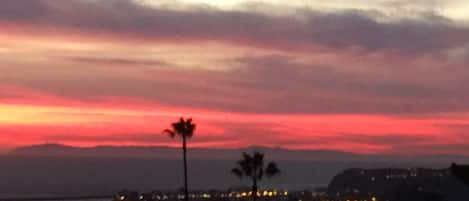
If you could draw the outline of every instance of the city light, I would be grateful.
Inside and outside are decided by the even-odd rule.
[[[204,193],[202,196],[202,197],[208,199],[206,198],[211,198],[211,195],[207,193]]]

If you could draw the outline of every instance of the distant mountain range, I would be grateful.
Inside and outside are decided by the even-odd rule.
[[[465,163],[469,162],[469,157],[465,156],[451,155],[438,155],[418,156],[370,154],[359,154],[336,151],[322,150],[293,150],[281,148],[274,148],[259,146],[251,146],[246,148],[230,149],[198,148],[190,148],[189,153],[189,157],[195,159],[238,159],[242,152],[262,151],[268,159],[278,160],[311,161],[365,161],[369,162],[373,161],[390,162],[414,162],[416,161],[434,163],[447,163],[456,162]],[[153,146],[107,146],[85,147],[76,147],[59,144],[41,144],[37,145],[26,146],[17,148],[10,152],[9,155],[38,156],[59,156],[82,157],[107,157],[146,158],[179,159],[181,154],[180,149],[175,147]]]
[[[11,155],[38,156],[75,156],[98,157],[119,157],[142,158],[159,158],[170,159],[175,158],[179,159],[181,152],[180,148],[175,147],[155,146],[106,146],[84,147],[77,147],[59,144],[41,144],[39,145],[35,145],[20,147],[15,149],[8,154]],[[332,160],[355,159],[363,158],[365,156],[350,153],[335,151],[325,151],[321,150],[317,151],[303,150],[291,150],[280,148],[273,148],[258,146],[251,146],[246,148],[232,149],[197,148],[190,148],[189,153],[190,157],[198,159],[235,159],[239,158],[242,152],[251,152],[255,150],[265,153],[267,157],[272,159],[289,160]]]

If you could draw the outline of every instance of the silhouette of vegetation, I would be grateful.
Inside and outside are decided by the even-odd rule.
[[[187,165],[187,140],[192,137],[196,128],[196,124],[192,123],[192,119],[190,118],[186,120],[182,117],[181,117],[179,121],[171,124],[171,129],[166,129],[165,128],[164,133],[168,134],[171,138],[180,137],[182,140],[183,157],[184,175],[184,197],[185,201],[189,201],[188,186]]]
[[[458,165],[454,163],[453,163],[450,168],[452,174],[458,178],[464,183],[469,186],[469,165]]]
[[[252,195],[253,201],[256,201],[257,198],[258,184],[264,177],[270,178],[280,173],[280,170],[275,162],[271,162],[266,165],[268,166],[264,166],[264,154],[259,152],[255,151],[252,156],[247,153],[243,152],[242,159],[237,162],[237,167],[232,169],[231,172],[241,179],[245,178],[252,180]]]

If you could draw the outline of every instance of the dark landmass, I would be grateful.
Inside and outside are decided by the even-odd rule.
[[[314,160],[329,161],[365,161],[396,162],[400,163],[405,162],[409,163],[418,162],[417,165],[421,163],[447,163],[456,162],[465,163],[469,162],[469,156],[451,155],[436,155],[418,156],[369,154],[357,154],[337,151],[323,150],[292,150],[281,148],[274,148],[258,146],[251,146],[246,148],[232,149],[194,148],[190,148],[189,155],[192,159],[208,159],[212,160],[219,159],[238,159],[242,152],[250,152],[254,150],[263,152],[269,159],[276,160],[289,160],[310,161]],[[76,147],[58,144],[42,144],[16,148],[7,155],[34,156],[56,156],[79,157],[92,157],[147,158],[174,159],[178,159],[182,156],[179,148],[158,146],[114,146]]]
[[[469,194],[469,186],[464,184],[460,179],[454,176],[449,168],[438,169],[414,168],[408,168],[404,169],[400,168],[368,169],[348,169],[338,174],[333,178],[328,187],[328,194],[336,200],[344,200],[349,198],[353,198],[358,200],[369,199],[371,194],[379,200],[399,201],[406,200],[420,201],[421,200],[434,200],[438,197],[443,198],[440,200],[462,201],[466,201]]]
[[[80,147],[76,147],[58,144],[42,144],[40,145],[36,145],[21,147],[15,149],[8,154],[11,155],[34,156],[60,156],[113,157],[144,158],[150,158],[179,159],[181,156],[180,148],[157,146],[112,146]],[[220,149],[198,148],[190,148],[189,154],[191,158],[202,159],[238,159],[242,152],[249,152],[255,150],[261,151],[266,154],[269,158],[276,159],[305,160],[329,160],[358,159],[363,158],[363,156],[350,153],[334,151],[325,151],[321,150],[317,151],[301,150],[290,150],[279,148],[273,148],[257,146],[252,146],[247,148],[235,149]]]

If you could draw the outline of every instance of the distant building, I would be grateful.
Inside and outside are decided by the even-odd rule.
[[[450,169],[425,169],[421,168],[407,169],[390,169],[349,169],[335,176],[328,187],[328,193],[331,199],[341,201],[405,201],[409,200],[416,201],[437,201],[441,200],[448,201],[465,201],[469,200],[469,187],[465,185],[451,173]]]

